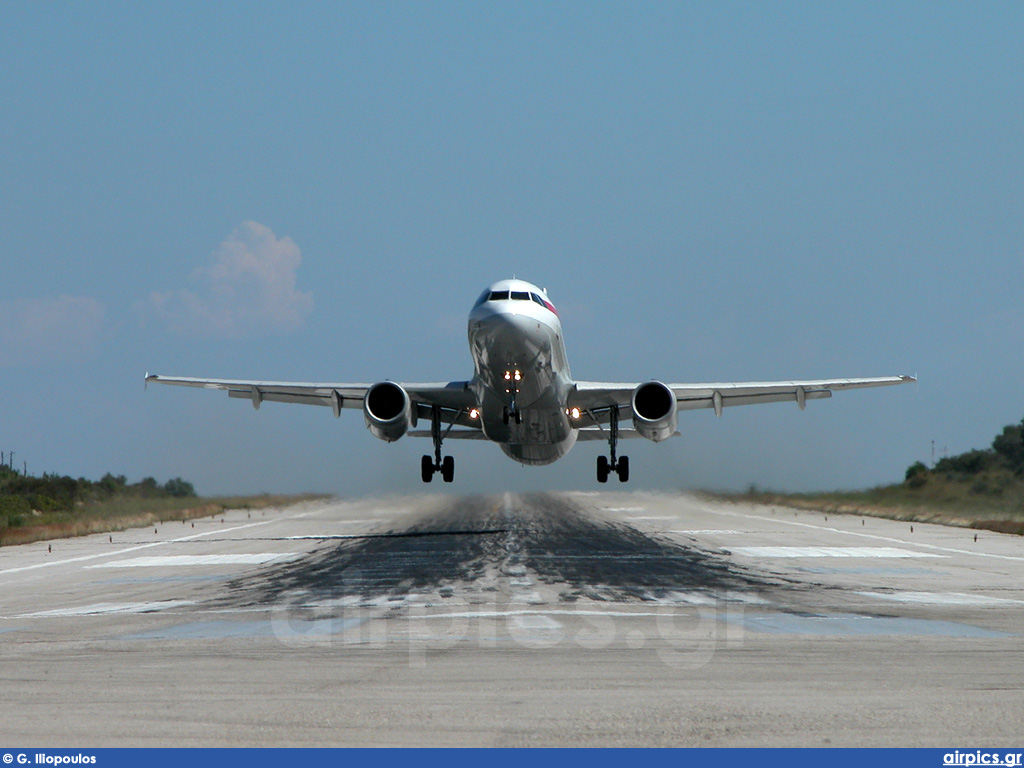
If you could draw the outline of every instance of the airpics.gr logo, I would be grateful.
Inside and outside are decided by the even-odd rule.
[[[1008,752],[1004,754],[996,752],[983,752],[979,750],[974,752],[963,752],[957,751],[943,754],[943,766],[1001,766],[1010,767],[1022,765],[1022,752]]]

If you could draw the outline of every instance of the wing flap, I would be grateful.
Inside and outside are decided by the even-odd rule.
[[[795,392],[764,393],[737,395],[729,395],[721,393],[721,407],[778,402],[800,402],[800,396]],[[677,410],[711,409],[716,407],[714,395],[707,397],[685,398],[677,398]],[[803,395],[803,400],[826,399],[832,397],[832,392],[828,389],[805,391]]]
[[[366,383],[326,383],[194,378],[161,376],[156,374],[147,374],[145,382],[226,391],[229,397],[250,400],[256,408],[264,401],[291,403],[332,407],[339,413],[342,408],[361,409],[366,392],[373,385]],[[475,406],[475,401],[466,381],[433,383],[400,383],[418,408],[420,415],[428,415],[431,405],[454,411],[468,411]]]
[[[806,380],[802,381],[764,382],[680,383],[666,385],[675,393],[678,410],[714,408],[717,412],[723,407],[777,402],[796,401],[802,408],[807,400],[831,398],[833,390],[840,390],[886,386],[915,382],[916,378],[908,376],[886,377]],[[631,398],[639,383],[579,382],[569,396],[568,404],[594,416],[599,423],[607,423],[612,406],[618,407],[620,420],[629,418]]]

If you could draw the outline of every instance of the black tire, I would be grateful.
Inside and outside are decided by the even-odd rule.
[[[442,462],[441,473],[443,481],[447,483],[452,483],[454,476],[454,459],[450,456],[446,456]]]
[[[597,479],[599,483],[607,483],[609,472],[609,462],[608,457],[602,455],[597,458]]]
[[[620,482],[624,483],[628,481],[629,477],[629,460],[627,456],[623,456],[618,459],[617,470]]]
[[[503,408],[502,416],[503,424],[508,426],[509,422],[509,412],[507,407]]]
[[[424,483],[430,483],[435,470],[432,457],[424,455],[421,460],[421,477]]]

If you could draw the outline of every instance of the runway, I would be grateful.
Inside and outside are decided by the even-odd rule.
[[[0,735],[6,744],[30,747],[177,746],[1019,746],[1024,702],[1024,538],[1005,534],[713,501],[682,494],[604,492],[463,497],[427,495],[308,503],[284,509],[237,511],[202,521],[0,549]]]

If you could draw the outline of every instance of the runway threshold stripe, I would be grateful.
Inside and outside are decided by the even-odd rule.
[[[91,565],[85,567],[90,569],[101,568],[161,567],[188,567],[202,565],[261,564],[299,557],[299,553],[253,553],[249,554],[196,555],[146,556]]]
[[[305,512],[293,516],[260,521],[186,536],[163,541],[152,542],[114,551],[81,556],[59,560],[52,560],[27,566],[22,566],[0,570],[0,576],[15,573],[39,569],[48,567],[92,560],[108,557],[114,557],[132,552],[163,545],[179,543],[259,526],[307,517],[313,513]]]
[[[954,553],[1005,560],[1018,561],[1024,560],[1024,556],[1001,555],[997,554],[947,547],[920,542],[909,542],[902,539],[840,529],[832,527],[812,524],[755,514],[734,512],[714,508],[705,504],[693,503],[693,506],[707,513],[746,519],[755,519],[776,524],[782,524],[858,537],[866,538]]]
[[[697,535],[710,535],[733,534],[738,534],[742,532],[736,530],[716,529],[706,529],[704,530],[673,530],[668,532],[672,534]]]
[[[860,558],[925,558],[946,557],[946,555],[916,552],[904,549],[889,547],[800,547],[778,546],[755,546],[751,547],[730,547],[732,553],[746,556],[764,558],[823,558],[827,557]]]
[[[861,591],[856,593],[868,597],[907,604],[932,605],[989,606],[1024,605],[1024,600],[958,593],[902,592],[884,593],[880,592]]]
[[[157,612],[174,608],[195,605],[194,601],[178,600],[126,603],[99,603],[89,605],[21,614],[18,618],[61,617],[69,617],[104,614],[139,613]]]

